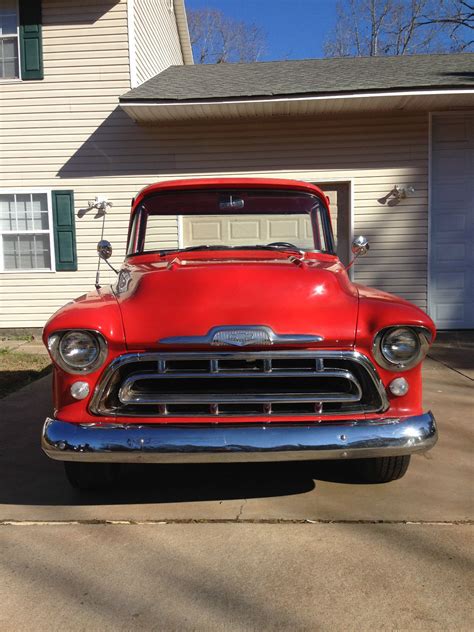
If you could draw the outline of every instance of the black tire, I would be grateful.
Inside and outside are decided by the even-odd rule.
[[[377,484],[390,482],[402,478],[405,474],[408,468],[410,461],[410,455],[405,455],[401,456],[382,457],[376,458],[358,459],[351,462],[357,477],[363,482]]]
[[[103,463],[69,462],[64,462],[65,473],[68,480],[73,488],[83,491],[90,491],[110,488],[116,482],[118,475],[118,464]]]

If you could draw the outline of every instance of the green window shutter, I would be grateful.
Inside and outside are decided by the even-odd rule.
[[[73,191],[52,191],[52,197],[54,236],[56,267],[56,271],[73,271],[77,270],[77,260],[74,207],[74,198]]]
[[[20,47],[21,69],[21,78],[24,80],[34,80],[43,79],[42,29],[41,0],[19,0],[19,6],[20,28]]]

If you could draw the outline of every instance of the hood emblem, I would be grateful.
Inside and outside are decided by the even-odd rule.
[[[181,345],[197,345],[230,346],[242,347],[249,346],[270,346],[276,344],[296,344],[320,342],[324,340],[324,336],[305,334],[288,334],[280,335],[275,333],[270,327],[259,325],[253,326],[244,325],[240,326],[227,326],[213,327],[205,336],[182,336],[165,338],[158,341],[160,344]]]

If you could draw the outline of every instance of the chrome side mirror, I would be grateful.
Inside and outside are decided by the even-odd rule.
[[[100,258],[104,260],[108,260],[111,257],[112,253],[112,246],[110,242],[106,240],[100,240],[97,245],[97,251]]]
[[[356,256],[354,257],[365,256],[368,252],[370,247],[367,238],[361,235],[356,238],[352,241],[352,253]]]

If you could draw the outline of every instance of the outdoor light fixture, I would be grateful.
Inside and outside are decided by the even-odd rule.
[[[406,198],[411,195],[415,192],[415,188],[411,185],[404,186],[395,184],[391,191],[381,198],[378,199],[378,202],[382,204],[386,204],[387,202],[392,204],[397,203],[401,200]]]
[[[88,207],[87,211],[94,209],[102,213],[106,212],[108,207],[112,207],[113,206],[112,202],[109,202],[107,198],[102,196],[96,196],[94,201],[88,201]]]
[[[404,187],[399,185],[395,185],[391,192],[393,197],[394,197],[399,200],[404,199],[409,195],[413,194],[415,192],[415,188],[411,185]]]

